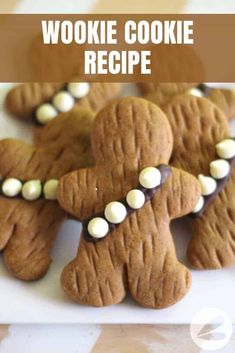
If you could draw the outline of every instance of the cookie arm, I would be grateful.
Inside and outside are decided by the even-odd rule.
[[[76,105],[80,108],[87,108],[94,112],[98,111],[110,100],[114,99],[120,95],[122,88],[122,84],[118,83],[106,83],[100,82],[102,83],[91,83],[91,88],[89,92],[86,97],[77,101]]]
[[[62,208],[75,217],[80,220],[83,220],[89,217],[95,210],[98,200],[97,176],[98,174],[95,167],[93,168],[86,168],[75,171],[67,174],[60,179],[57,191],[57,198],[59,203]]]
[[[20,199],[4,199],[0,196],[0,203],[5,212],[0,212],[0,220],[2,228],[0,234],[0,244],[4,251],[4,262],[10,272],[17,278],[28,281],[41,278],[47,271],[52,260],[50,254],[51,249],[53,245],[60,226],[65,217],[65,213],[61,209],[56,202],[40,199],[31,203]]]
[[[34,147],[22,141],[15,139],[11,139],[7,138],[9,139],[4,139],[0,141],[0,165],[1,175],[2,179],[6,178],[11,177],[19,178],[23,180],[32,179],[32,174],[33,166],[38,160],[38,153]]]
[[[170,187],[168,195],[167,202],[168,213],[171,219],[180,217],[189,214],[193,209],[197,203],[201,194],[201,190],[200,185],[198,181],[195,177],[188,173],[179,169],[172,168],[172,175],[169,180],[169,187]]]
[[[51,99],[54,93],[58,91],[63,85],[59,83],[26,83],[15,87],[8,92],[5,103],[8,112],[17,117],[24,120],[28,120],[32,119],[34,111],[38,105]]]
[[[5,139],[0,141],[0,170],[2,179],[13,177],[25,181],[33,179],[39,179],[43,181],[47,180],[48,176],[52,175],[53,178],[62,175],[66,172],[65,168],[67,160],[65,155],[64,159],[58,159],[58,154],[62,155],[65,150],[64,145],[58,148],[57,144],[53,143],[45,148],[37,148],[20,140],[14,139]]]

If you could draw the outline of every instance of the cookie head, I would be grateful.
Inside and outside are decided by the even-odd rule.
[[[92,133],[92,148],[97,164],[101,164],[109,162],[111,164],[115,163],[136,164],[136,162],[139,166],[156,165],[163,163],[167,163],[170,157],[172,149],[172,133],[168,122],[165,117],[164,113],[155,105],[141,98],[125,97],[121,99],[113,102],[100,111],[95,121]]]
[[[209,163],[216,159],[216,154],[215,145],[229,135],[229,128],[227,120],[222,111],[214,104],[206,98],[200,98],[184,94],[173,98],[163,109],[167,116],[173,132],[174,138],[174,151],[171,160],[172,164],[185,170],[197,176],[200,174],[209,174]]]

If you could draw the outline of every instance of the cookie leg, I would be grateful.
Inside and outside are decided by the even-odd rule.
[[[18,217],[21,217],[21,213],[20,204],[18,200],[14,200],[0,196],[0,248],[1,252],[4,249],[15,230],[15,224]]]
[[[174,254],[159,243],[152,246],[152,242],[145,242],[141,244],[136,252],[131,254],[128,266],[128,279],[129,289],[134,299],[143,306],[156,309],[171,306],[181,299],[186,294],[190,287],[191,283],[191,276],[188,270],[182,264],[178,262]],[[138,253],[141,254],[141,261]],[[145,254],[149,254],[146,257]]]
[[[9,240],[4,250],[4,261],[7,267],[14,276],[20,279],[28,281],[41,278],[48,270],[51,262],[50,251],[57,233],[60,225],[64,217],[64,212],[61,211],[58,206],[48,204],[44,207],[42,212],[38,214],[34,214],[28,224],[23,224],[18,221],[15,223],[13,231]],[[50,216],[46,217],[46,213],[52,214]]]
[[[235,171],[234,169],[226,185],[226,186],[206,208],[202,215],[195,220],[193,220],[193,237],[188,248],[188,257],[191,264],[194,268],[201,269],[216,269],[229,266],[235,263],[235,196],[233,190],[235,183]]]
[[[98,307],[115,304],[121,302],[125,296],[125,291],[123,277],[123,268],[116,264],[115,259],[108,247],[102,247],[98,244],[85,243],[85,241],[81,240],[77,257],[69,264],[64,268],[61,278],[61,283],[64,290],[72,299],[80,303]]]
[[[14,231],[14,224],[7,222],[3,223],[1,223],[0,232],[0,250],[3,250],[5,247],[7,243]]]
[[[207,212],[207,216],[197,221],[193,228],[194,235],[189,245],[187,253],[190,264],[195,268],[200,269],[218,269],[232,265],[235,261],[235,230],[234,226],[235,218],[235,213],[234,209],[227,208],[225,207],[223,211],[223,216],[219,215],[217,217],[212,215],[217,212],[214,210]],[[211,216],[208,218],[210,212]]]

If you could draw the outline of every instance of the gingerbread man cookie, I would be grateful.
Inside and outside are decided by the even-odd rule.
[[[121,89],[121,85],[117,83],[96,83],[74,82],[68,83],[30,83],[22,84],[10,90],[6,98],[6,108],[11,114],[21,119],[28,121],[32,121],[36,125],[35,134],[36,143],[39,143],[41,138],[44,134],[42,126],[47,124],[55,118],[59,116],[61,112],[68,112],[75,107],[87,108],[93,111],[98,111],[105,103],[119,94]]]
[[[47,271],[51,262],[50,251],[61,223],[67,215],[59,206],[56,200],[56,193],[59,178],[68,172],[78,168],[93,164],[90,148],[90,132],[94,117],[92,111],[81,109],[75,109],[71,112],[60,114],[59,118],[51,122],[44,129],[44,146],[35,147],[18,140],[8,139],[0,141],[0,169],[1,173],[0,198],[0,222],[1,226],[0,233],[0,247],[4,252],[4,261],[8,268],[16,278],[26,280],[34,280],[43,276]]]
[[[74,301],[94,306],[103,306],[121,302],[128,291],[137,302],[144,306],[152,308],[163,308],[174,304],[186,294],[190,286],[190,273],[177,259],[170,229],[170,221],[191,212],[198,200],[200,193],[200,186],[196,178],[183,171],[167,166],[172,150],[172,134],[168,121],[160,109],[145,99],[127,97],[111,103],[100,111],[95,121],[91,137],[92,145],[95,161],[95,167],[72,172],[60,179],[58,190],[58,199],[61,206],[68,212],[83,222],[83,230],[76,258],[64,269],[61,280],[63,289]]]
[[[176,95],[184,93],[201,97],[205,97],[209,99],[213,102],[224,112],[228,119],[231,119],[235,117],[235,91],[231,89],[214,88],[209,86],[205,84],[187,83],[159,83],[157,84],[151,83],[140,84],[141,89],[144,94],[145,98],[151,101],[160,106],[164,105],[169,101]]]
[[[193,267],[200,269],[215,269],[227,266],[235,263],[235,239],[234,234],[235,212],[235,199],[233,191],[235,183],[235,171],[232,165],[235,157],[235,142],[230,136],[228,123],[226,118],[222,111],[210,101],[204,98],[200,98],[186,95],[182,95],[174,98],[165,106],[164,110],[171,125],[174,137],[174,148],[171,162],[175,167],[182,168],[187,171],[198,177],[201,185],[201,196],[198,203],[193,212],[191,221],[192,225],[193,237],[188,249],[188,258]]]

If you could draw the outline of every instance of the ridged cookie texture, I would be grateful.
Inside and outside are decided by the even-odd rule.
[[[40,105],[51,101],[53,97],[57,93],[64,90],[66,83],[26,83],[17,86],[10,90],[6,98],[5,105],[8,112],[14,116],[26,121],[34,122],[35,141],[38,143],[43,133],[41,125],[37,124],[35,117],[36,110]],[[79,108],[89,109],[96,113],[100,109],[109,101],[117,97],[121,91],[121,84],[117,83],[91,83],[87,95],[77,100],[74,107]]]
[[[172,165],[185,170],[196,176],[200,174],[209,175],[210,171],[209,166],[212,161],[218,159],[215,146],[218,142],[229,137],[229,128],[226,117],[220,109],[207,99],[183,95],[175,98],[165,106],[164,110],[170,123],[174,137],[174,147],[171,161]],[[193,236],[188,248],[188,257],[192,266],[199,269],[215,269],[228,266],[235,263],[235,234],[234,230],[235,216],[235,196],[233,191],[235,183],[235,171],[233,167],[230,177],[224,187],[219,193],[207,206],[202,215],[190,221],[192,225]]]
[[[59,118],[53,121],[44,128],[44,145],[39,147],[32,146],[18,140],[10,139],[0,140],[0,169],[2,178],[16,178],[23,181],[32,180],[46,181],[50,179],[58,179],[66,173],[75,169],[89,165],[93,163],[90,144],[90,132],[94,116],[89,110],[77,109],[77,111],[61,114]],[[21,198],[9,198],[1,194],[0,199],[0,246],[4,254],[4,260],[7,267],[15,277],[24,280],[34,280],[43,276],[47,271],[51,262],[50,251],[59,228],[62,222],[66,217],[66,213],[61,209],[56,201],[49,201],[42,198],[35,201],[28,201]]]
[[[235,118],[235,90],[229,89],[212,89],[209,94],[208,97],[211,101],[215,103],[224,113],[229,120]]]
[[[191,88],[195,87],[199,84],[197,83],[186,83],[188,82],[182,83],[173,82],[165,83],[144,82],[138,85],[142,94],[144,95],[153,94],[158,105],[161,105],[174,96],[184,92]]]
[[[37,107],[42,103],[50,101],[54,94],[60,90],[63,86],[63,83],[25,83],[16,86],[9,91],[6,97],[5,105],[8,112],[14,116],[27,121],[33,119],[34,114]]]
[[[184,93],[193,94],[193,89],[191,92],[191,89],[197,88],[198,85],[200,87],[199,83],[143,83],[139,85],[142,93],[145,98],[158,105],[163,106],[171,100],[174,96],[179,95]],[[203,86],[201,89],[201,93],[207,98],[216,104],[225,114],[228,120],[229,120],[235,117],[235,90],[222,88],[216,88],[205,86],[205,91],[203,94]]]
[[[6,107],[9,112],[14,116],[26,120],[32,120],[36,109],[42,103],[50,101],[55,93],[59,92],[65,85],[65,83],[26,83],[17,86],[10,90],[6,98]],[[76,102],[76,106],[90,109],[94,111],[97,111],[104,106],[107,101],[117,96],[120,92],[121,87],[120,84],[108,83],[92,83],[90,90],[86,97],[81,99]]]
[[[180,217],[190,212],[196,204],[200,194],[200,186],[195,177],[178,169],[172,168],[172,172],[168,179],[156,192],[150,201],[146,202],[143,207],[128,215],[125,220],[114,229],[104,238],[97,242],[89,242],[82,236],[78,249],[77,255],[74,260],[67,265],[63,271],[61,279],[62,286],[69,297],[80,303],[98,307],[118,303],[123,300],[127,292],[131,292],[132,297],[143,306],[151,308],[163,308],[172,305],[181,299],[190,288],[191,278],[189,271],[177,259],[170,229],[170,221],[175,218]],[[92,132],[91,138],[95,164],[94,168],[86,168],[69,173],[60,179],[58,190],[58,199],[60,204],[65,210],[78,219],[83,221],[104,209],[109,202],[121,199],[132,189],[138,185],[138,175],[140,170],[145,167],[168,163],[172,150],[173,143],[171,130],[165,115],[158,107],[144,99],[138,98],[126,97],[111,103],[97,114]]]

